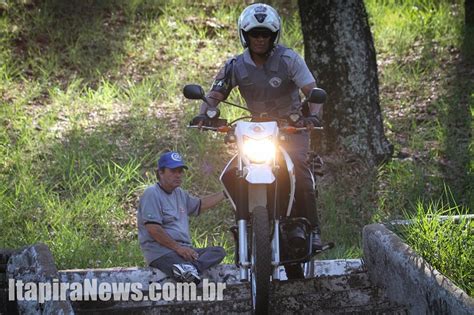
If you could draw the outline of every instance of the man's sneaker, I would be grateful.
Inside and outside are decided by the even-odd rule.
[[[315,251],[322,250],[322,243],[320,234],[319,229],[316,229],[312,231],[312,248],[313,252]]]
[[[201,281],[201,279],[199,275],[199,273],[195,266],[191,264],[174,264],[172,267],[173,274],[176,281],[181,282],[185,282],[189,283],[193,282],[197,284]]]

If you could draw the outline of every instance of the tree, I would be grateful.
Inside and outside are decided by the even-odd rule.
[[[306,62],[315,75],[319,86],[325,89],[328,93],[328,99],[324,108],[325,134],[323,141],[323,146],[326,151],[332,151],[341,145],[348,150],[364,158],[369,164],[374,165],[389,158],[393,152],[393,147],[385,137],[379,101],[379,96],[376,57],[373,41],[363,0],[298,0],[303,32]]]
[[[474,27],[474,0],[465,0],[465,24],[468,26],[470,26]]]

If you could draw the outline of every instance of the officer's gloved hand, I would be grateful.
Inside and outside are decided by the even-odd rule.
[[[200,125],[198,124],[205,125],[208,120],[209,120],[207,116],[204,114],[200,114],[196,116],[195,116],[190,123],[191,126]]]
[[[315,115],[310,115],[312,116],[305,117],[301,120],[303,120],[303,125],[307,127],[308,125],[312,124],[314,128],[315,127],[321,127],[322,125],[322,123],[320,119]]]

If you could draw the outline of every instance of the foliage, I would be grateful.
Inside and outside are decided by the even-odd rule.
[[[472,210],[474,205],[472,184],[473,180],[473,168],[472,164],[473,150],[471,109],[474,103],[474,79],[468,69],[472,68],[474,60],[466,45],[473,42],[473,37],[463,29],[463,1],[366,1],[369,13],[377,51],[380,79],[381,104],[384,115],[386,132],[390,140],[395,146],[395,159],[380,168],[378,178],[380,185],[378,192],[379,198],[379,211],[376,216],[377,221],[402,216],[401,209],[414,209],[418,200],[428,201],[437,198],[443,194],[445,184],[450,187],[456,202]]]
[[[454,203],[448,204],[443,200],[437,200],[439,201],[426,203],[418,202],[416,213],[406,215],[412,220],[412,224],[405,226],[401,232],[406,242],[432,266],[443,274],[451,279],[462,289],[470,295],[474,293],[474,271],[472,263],[474,259],[474,222],[466,217],[462,217],[457,222],[453,216],[456,215],[466,215],[468,210]]]

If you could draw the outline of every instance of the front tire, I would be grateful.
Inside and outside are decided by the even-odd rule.
[[[251,246],[251,282],[252,304],[254,314],[268,314],[268,308],[270,284],[270,277],[272,273],[271,256],[270,229],[267,209],[263,207],[257,207],[252,211],[251,228],[251,235],[252,239]]]

